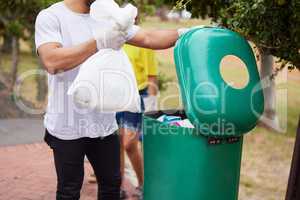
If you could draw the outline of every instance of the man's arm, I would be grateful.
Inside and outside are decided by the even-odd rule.
[[[51,12],[47,10],[42,10],[37,17],[35,25],[35,42],[38,54],[46,70],[51,74],[57,74],[55,73],[66,71],[74,68],[83,62],[89,57],[97,51],[97,44],[96,40],[91,40],[81,44],[72,47],[66,48],[62,46],[63,42],[60,28],[60,23],[56,15]]]
[[[166,49],[174,46],[179,36],[178,30],[139,30],[137,34],[130,40],[126,43],[136,46],[155,50]]]
[[[82,63],[99,49],[99,43],[97,47],[97,44],[96,40],[91,40],[85,43],[72,47],[66,48],[62,47],[60,43],[48,43],[41,45],[38,49],[38,53],[41,60],[46,70],[51,74],[55,74],[61,72],[70,70],[76,67]],[[127,42],[131,45],[152,49],[164,49],[172,47],[178,39],[179,35],[177,30],[157,30],[155,31],[139,30],[137,34],[130,40]],[[112,38],[107,38],[109,42],[108,45],[106,41],[103,45],[103,49],[106,46],[118,46],[123,42],[119,41],[119,35],[110,35],[108,35]],[[111,43],[117,43],[115,44],[109,44]],[[98,40],[101,41],[101,38]]]
[[[46,70],[51,74],[55,74],[64,71],[70,70],[74,68],[82,63],[88,58],[92,55],[97,52],[97,47],[96,40],[91,40],[89,41],[73,47],[68,48],[64,48],[58,43],[48,43],[41,45],[38,49],[38,53],[41,60]]]

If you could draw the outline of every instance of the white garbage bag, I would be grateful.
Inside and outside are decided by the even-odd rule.
[[[82,108],[89,109],[96,109],[102,112],[118,112],[122,111],[139,112],[141,111],[141,100],[138,92],[138,88],[133,69],[128,57],[123,50],[102,49],[84,62],[81,67],[78,74],[68,91],[68,95],[72,95],[74,102]],[[111,21],[115,30],[119,30],[126,31],[133,26],[137,15],[137,9],[129,3],[125,8],[121,8],[112,0],[96,0],[91,6],[90,14],[93,19],[101,21],[102,20]],[[96,29],[100,27],[93,27]]]

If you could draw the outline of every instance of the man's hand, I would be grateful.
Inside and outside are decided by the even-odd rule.
[[[126,41],[126,34],[123,32],[114,30],[110,30],[104,31],[100,29],[99,31],[95,30],[93,34],[95,39],[97,43],[97,48],[98,50],[103,49],[110,49],[119,50],[123,46]]]
[[[192,30],[193,30],[201,28],[212,28],[216,26],[210,25],[198,25],[200,26],[196,26],[189,28],[182,28],[178,29],[178,31],[179,37],[180,37],[186,33]]]

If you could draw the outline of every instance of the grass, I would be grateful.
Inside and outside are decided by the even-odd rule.
[[[255,128],[252,132],[245,137],[245,143],[243,151],[243,156],[241,176],[240,200],[262,200],[277,200],[284,199],[290,166],[295,133],[300,111],[300,89],[300,72],[291,72],[287,73],[283,72],[278,75],[278,87],[282,88],[283,94],[278,97],[278,108],[284,111],[285,107],[286,91],[288,92],[287,107],[287,134],[279,134],[260,127]],[[157,54],[160,65],[160,72],[173,79],[175,83],[170,83],[168,89],[160,94],[160,107],[164,109],[172,108],[173,109],[178,109],[182,107],[180,101],[179,92],[173,58],[172,49],[157,52]],[[175,28],[205,24],[209,24],[209,20],[202,21],[200,20],[192,20],[180,22],[161,22],[154,18],[150,18],[141,25],[146,28]],[[19,75],[28,70],[38,68],[38,60],[29,52],[29,48],[23,44],[25,51],[22,52],[19,70]],[[31,77],[26,80],[22,86],[22,96],[28,100],[35,102],[36,86],[35,77]],[[10,68],[10,60],[8,56],[4,56],[4,67],[7,72]],[[284,112],[280,111],[280,119],[284,120]],[[239,74],[234,74],[234,76],[239,76]]]

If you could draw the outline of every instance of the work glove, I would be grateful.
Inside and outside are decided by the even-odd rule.
[[[177,30],[179,37],[180,37],[191,30],[190,28],[181,28]]]
[[[97,48],[98,50],[105,49],[109,49],[120,50],[125,43],[126,41],[126,36],[125,32],[120,31],[112,29],[108,30],[98,29],[93,31],[94,39],[96,40],[97,44]]]

